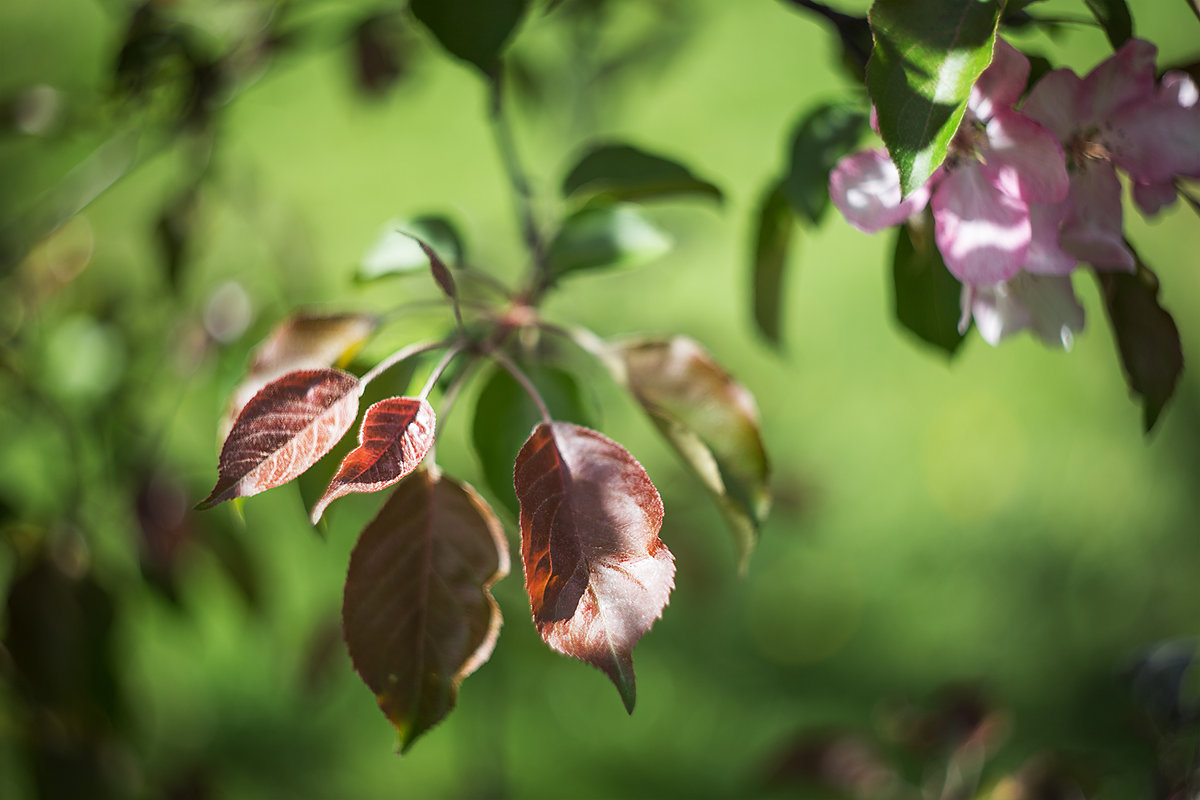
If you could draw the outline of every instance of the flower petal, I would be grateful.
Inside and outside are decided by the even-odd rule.
[[[1085,117],[1084,88],[1083,80],[1069,69],[1057,69],[1045,74],[1032,89],[1021,108],[1023,113],[1045,127],[1062,143],[1070,142],[1077,130],[1090,124],[1091,120]]]
[[[971,311],[980,334],[993,347],[1003,339],[1025,328],[1029,328],[1048,345],[1069,350],[1077,333],[1083,329],[1085,322],[1084,311],[1075,296],[1069,276],[1036,276],[1022,271],[1009,282],[976,288],[971,297]]]
[[[994,284],[1009,279],[1021,268],[1030,244],[1031,232],[1028,205],[990,183],[977,163],[968,163],[948,172],[934,191],[931,204],[935,221],[935,240],[949,271],[966,284]]]
[[[1070,192],[1066,202],[1068,210],[1060,230],[1059,243],[1064,250],[1099,269],[1113,269],[1131,271],[1135,269],[1134,258],[1124,243],[1122,225],[1122,211],[1119,182],[1111,165],[1104,161],[1087,160],[1071,176]]]
[[[1095,67],[1083,80],[1083,90],[1086,104],[1087,121],[1102,122],[1129,105],[1139,105],[1155,95],[1155,63],[1157,47],[1149,42],[1139,39],[1130,39],[1118,51]]]
[[[1077,258],[1063,251],[1059,243],[1059,233],[1061,224],[1066,216],[1068,209],[1065,203],[1032,203],[1029,207],[1031,230],[1031,241],[1023,268],[1026,272],[1045,275],[1067,275],[1073,271],[1077,263]]]
[[[831,173],[829,189],[831,200],[851,225],[863,232],[871,233],[902,222],[914,213],[924,208],[929,198],[929,183],[902,199],[898,170],[883,150],[866,150],[847,156],[840,160]]]
[[[1007,109],[999,109],[986,126],[986,142],[980,148],[985,160],[983,169],[989,180],[1004,190],[1026,202],[1054,203],[1063,200],[1067,194],[1069,181],[1062,149],[1049,131],[1027,116]]]
[[[1165,101],[1181,107],[1188,108],[1194,107],[1200,99],[1200,90],[1194,80],[1188,73],[1176,70],[1165,72],[1160,81],[1159,96]]]
[[[1151,216],[1156,214],[1163,209],[1174,204],[1177,198],[1177,191],[1173,182],[1165,181],[1164,182],[1148,183],[1132,182],[1132,195],[1137,205],[1144,215]]]
[[[970,93],[967,106],[979,120],[989,120],[999,109],[1009,109],[1017,103],[1025,89],[1030,72],[1030,64],[1027,58],[1001,38],[996,38],[992,61],[977,80]]]
[[[1112,118],[1101,135],[1116,164],[1127,171],[1136,182],[1158,183],[1170,180],[1174,176],[1200,177],[1200,106],[1183,106],[1178,103],[1179,92],[1169,89],[1151,101],[1125,107]],[[1186,89],[1177,84],[1175,90]]]

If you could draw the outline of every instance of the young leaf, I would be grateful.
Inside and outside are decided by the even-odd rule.
[[[207,508],[225,500],[253,495],[289,482],[317,462],[342,438],[356,418],[362,386],[355,376],[337,369],[325,369],[292,371],[268,384],[249,401],[238,416],[222,448],[218,468],[219,478],[211,493],[197,508]]]
[[[1086,4],[1104,31],[1113,49],[1117,50],[1132,37],[1132,29],[1133,25],[1129,9],[1124,0],[1085,0]]]
[[[514,474],[514,487],[520,503],[521,553],[534,622],[546,643],[553,649],[592,664],[603,671],[618,688],[627,710],[632,713],[636,692],[631,650],[662,613],[674,585],[675,559],[658,537],[663,517],[662,501],[642,466],[622,447],[596,431],[567,423],[539,423],[519,453]]]
[[[614,346],[624,361],[629,388],[667,440],[671,443],[713,496],[735,538],[740,568],[744,571],[769,508],[768,467],[755,401],[746,388],[732,379],[697,342],[683,335],[666,338],[637,338],[619,342]]]
[[[1183,355],[1178,330],[1172,317],[1158,302],[1159,285],[1156,275],[1138,259],[1136,275],[1113,272],[1096,272],[1129,387],[1142,398],[1144,431],[1148,433],[1154,426],[1163,408],[1173,393],[1183,368]]]
[[[497,71],[500,57],[510,38],[525,12],[529,0],[411,0],[409,7],[416,18],[426,26],[449,53],[476,66],[486,77],[494,77]]]
[[[695,195],[711,197],[719,202],[723,199],[720,189],[713,184],[697,177],[687,167],[677,162],[624,144],[597,145],[587,152],[565,178],[562,188],[562,196],[586,198],[604,196],[619,200],[642,200],[674,195]]]
[[[376,696],[380,708],[399,732],[401,753],[407,751],[419,736],[443,719],[455,706],[460,682],[489,659],[498,636],[502,617],[489,589],[509,571],[509,554],[503,531],[494,513],[471,487],[429,470],[418,470],[396,488],[373,520],[364,529],[351,555],[343,602],[343,632],[354,668]]]
[[[754,245],[753,308],[756,326],[771,345],[780,348],[782,341],[782,311],[784,275],[789,251],[796,229],[793,213],[779,183],[769,187],[759,208],[758,221]]]
[[[473,444],[480,461],[486,485],[497,499],[517,517],[520,508],[513,492],[513,463],[526,439],[526,433],[542,419],[539,411],[525,391],[506,370],[495,369],[478,394],[472,431]],[[522,369],[538,390],[554,418],[587,426],[595,424],[596,415],[584,392],[571,374],[556,367],[544,364],[521,364]]]
[[[946,268],[932,236],[932,219],[926,214],[924,227],[906,225],[897,227],[893,259],[894,312],[899,323],[922,340],[953,356],[965,337],[958,329],[962,286]]]
[[[671,248],[671,242],[667,235],[655,226],[634,205],[619,204],[584,208],[566,219],[549,246],[549,264],[551,273],[556,277],[575,271],[602,268],[630,268],[644,264],[661,256]]]
[[[270,382],[291,371],[339,366],[347,364],[378,326],[378,320],[374,315],[352,313],[329,315],[298,313],[282,319],[255,350],[248,373],[234,391],[223,428],[227,432],[239,413],[254,395]]]
[[[436,424],[434,410],[426,400],[402,397],[383,399],[369,407],[365,414],[359,435],[359,446],[347,454],[323,495],[314,506],[311,516],[314,525],[319,521],[325,509],[333,500],[352,492],[374,492],[396,483],[417,468],[433,444]]]
[[[357,279],[364,281],[390,275],[416,272],[427,268],[430,260],[420,243],[424,243],[438,255],[442,262],[457,268],[462,263],[464,250],[461,238],[453,224],[444,217],[433,215],[414,217],[410,220],[398,219],[389,220],[377,240],[363,257],[357,272]]]
[[[788,172],[782,184],[783,191],[795,213],[814,225],[818,224],[829,204],[829,175],[839,159],[853,149],[858,143],[867,125],[867,116],[856,107],[835,103],[828,103],[812,109],[798,124],[792,139],[791,154]]]
[[[880,133],[900,173],[902,190],[905,196],[921,186],[944,160],[949,144],[964,115],[970,89],[991,59],[1001,5],[994,0],[876,0],[868,17],[877,43],[867,69],[867,86],[878,115]]]

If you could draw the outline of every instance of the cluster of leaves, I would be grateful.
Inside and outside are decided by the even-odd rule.
[[[864,82],[876,129],[898,171],[904,196],[918,191],[945,161],[965,116],[972,88],[992,59],[1000,30],[1033,26],[1056,27],[1062,21],[1037,16],[1036,0],[1025,2],[974,2],[967,0],[921,0],[917,2],[877,0],[866,18],[842,14],[820,3],[790,0],[800,10],[834,26],[850,76]],[[793,137],[790,160],[784,176],[768,186],[759,210],[753,261],[755,318],[759,331],[773,344],[780,344],[780,288],[798,220],[804,226],[817,225],[829,202],[827,178],[836,161],[854,148],[867,129],[867,107],[840,103],[822,104],[804,113]],[[1139,258],[1135,275],[1096,272],[1130,390],[1142,398],[1144,428],[1150,431],[1175,387],[1183,362],[1177,327],[1158,299],[1158,278]],[[962,343],[966,328],[959,322],[962,285],[948,272],[932,235],[932,222],[926,214],[896,228],[892,262],[893,310],[899,324],[924,342],[952,357]],[[1116,51],[1133,36],[1133,22],[1125,0],[1086,0],[1085,6]],[[1050,70],[1047,59],[1034,57],[1035,77]],[[874,42],[869,60],[862,59],[864,37]],[[1176,190],[1196,208],[1186,187],[1176,182]]]
[[[350,559],[342,611],[343,633],[355,668],[399,733],[403,751],[454,707],[460,682],[489,658],[499,633],[500,611],[489,590],[509,569],[508,545],[499,518],[474,488],[443,473],[436,461],[436,439],[459,392],[481,364],[491,365],[475,411],[474,439],[490,492],[518,515],[521,558],[534,624],[549,647],[598,667],[613,681],[630,713],[636,701],[632,649],[663,612],[675,583],[675,558],[659,537],[665,507],[644,468],[624,447],[588,426],[578,375],[560,367],[539,343],[545,337],[563,338],[626,389],[710,492],[733,533],[743,569],[768,510],[767,463],[754,400],[697,342],[683,335],[635,336],[605,341],[586,329],[551,324],[538,311],[543,297],[566,277],[597,269],[628,268],[663,254],[671,242],[644,213],[638,203],[687,193],[720,201],[721,190],[676,162],[623,143],[594,143],[565,175],[560,189],[568,209],[550,237],[543,238],[503,115],[502,52],[525,4],[491,4],[478,26],[461,24],[462,14],[479,3],[413,3],[412,12],[451,54],[475,66],[492,88],[494,124],[517,198],[531,263],[523,286],[514,291],[484,271],[467,266],[463,242],[450,219],[432,216],[393,222],[363,260],[362,280],[428,269],[453,314],[456,327],[445,339],[402,347],[360,377],[337,367],[375,331],[379,321],[367,315],[295,315],[281,322],[257,351],[245,380],[234,393],[216,484],[200,508],[258,493],[290,482],[319,462],[354,426],[366,388],[385,371],[432,351],[443,351],[418,394],[381,398],[362,413],[357,446],[346,455],[311,512],[314,525],[339,497],[394,488],[359,539]],[[440,414],[428,398],[441,385]]]

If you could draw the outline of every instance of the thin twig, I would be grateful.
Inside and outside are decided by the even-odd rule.
[[[433,442],[425,460],[428,464],[436,466],[436,452],[438,443],[445,429],[446,423],[462,390],[474,374],[479,362],[477,358],[472,356],[467,365],[460,374],[456,376],[443,395],[438,413],[438,418]]]
[[[448,341],[427,342],[415,343],[401,348],[393,353],[360,378],[360,385],[364,387],[392,366],[410,358],[428,351],[448,346]]]
[[[489,118],[503,166],[515,195],[518,221],[533,262],[533,292],[536,296],[542,292],[547,282],[548,271],[545,242],[539,230],[534,212],[532,190],[516,148],[514,136],[504,108],[503,72],[501,70],[491,82],[491,100]]]
[[[436,366],[435,366],[418,396],[419,400],[426,400],[437,381],[442,375],[451,362],[463,349],[463,342],[461,341],[448,349]]]
[[[487,354],[509,373],[522,387],[537,407],[543,421],[548,424],[553,421],[552,417],[544,400],[532,382],[502,350],[494,349]]]

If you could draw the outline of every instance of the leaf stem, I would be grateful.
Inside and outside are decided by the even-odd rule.
[[[463,349],[464,345],[461,340],[447,350],[432,371],[421,391],[417,397],[421,400],[426,400],[437,381],[442,375],[451,362]]]
[[[492,359],[509,373],[522,387],[537,407],[543,421],[548,424],[553,421],[552,417],[544,400],[532,382],[518,366],[500,349],[491,349],[488,354]]]
[[[464,369],[452,382],[443,395],[437,417],[437,424],[433,442],[425,459],[429,465],[436,467],[436,453],[438,443],[445,428],[446,422],[463,388],[472,377],[479,362],[477,357],[472,356]]]
[[[360,378],[360,386],[363,388],[385,371],[398,363],[420,354],[447,346],[450,342],[444,341],[415,343],[399,349],[378,364]]]
[[[535,299],[545,287],[548,277],[545,241],[539,230],[533,208],[533,194],[525,171],[516,148],[514,136],[504,108],[503,70],[500,69],[489,84],[491,88],[489,118],[502,163],[515,196],[518,220],[526,245],[531,255],[533,272],[531,292]]]

